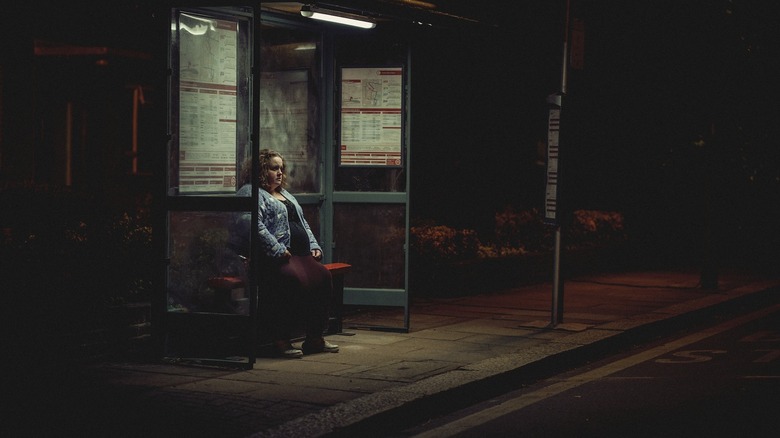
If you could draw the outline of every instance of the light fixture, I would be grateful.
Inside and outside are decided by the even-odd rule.
[[[316,44],[314,43],[300,43],[302,44],[297,44],[293,50],[299,51],[308,50],[315,50],[316,48]]]
[[[300,12],[302,16],[309,18],[357,27],[365,29],[370,29],[375,27],[377,24],[364,18],[353,18],[344,13],[318,7],[311,5],[303,5]]]

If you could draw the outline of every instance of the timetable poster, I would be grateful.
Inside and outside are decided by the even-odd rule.
[[[180,56],[179,61],[180,96],[179,107],[179,191],[183,193],[232,191],[236,190],[237,110],[237,76],[238,22],[221,20],[183,13],[179,17]]]
[[[344,166],[402,166],[402,131],[403,73],[401,67],[383,67],[381,68],[342,68],[340,156],[339,165]]]

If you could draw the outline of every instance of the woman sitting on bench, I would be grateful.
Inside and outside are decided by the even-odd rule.
[[[283,357],[300,357],[304,354],[327,352],[338,352],[339,347],[325,340],[323,334],[327,321],[329,305],[333,289],[331,273],[321,264],[322,250],[303,215],[303,210],[293,195],[285,189],[286,181],[284,158],[277,152],[266,149],[260,151],[259,161],[260,173],[258,236],[260,258],[254,266],[258,271],[261,282],[261,305],[264,311],[264,320],[268,321],[276,352]],[[299,349],[291,344],[292,331],[298,319],[297,313],[302,311],[305,322],[305,339]],[[251,196],[251,184],[246,184],[237,192],[237,196]],[[243,166],[242,171],[251,175],[251,164]]]

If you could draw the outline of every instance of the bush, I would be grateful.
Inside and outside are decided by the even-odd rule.
[[[528,253],[543,253],[551,251],[554,243],[553,228],[545,224],[538,209],[518,210],[509,207],[495,214],[495,236],[493,242],[484,243],[473,229],[457,229],[442,225],[427,224],[411,227],[410,232],[412,254],[424,262],[443,263],[478,259],[497,258],[522,255]],[[588,210],[578,210],[573,213],[571,223],[563,229],[565,248],[571,249],[619,244],[627,240],[622,213]]]
[[[18,296],[23,290],[27,306],[32,306],[48,320],[83,326],[100,317],[108,305],[132,301],[146,301],[150,299],[155,258],[152,249],[149,211],[150,197],[140,197],[138,202],[127,211],[117,211],[106,205],[95,195],[73,190],[66,187],[25,183],[0,186],[0,201],[4,207],[0,217],[1,240],[0,257],[2,290]]]
[[[412,262],[410,266],[410,283],[417,296],[445,296],[449,297],[484,292],[539,281],[551,276],[554,227],[545,224],[538,210],[517,210],[507,208],[495,214],[495,231],[493,242],[482,242],[476,231],[469,229],[458,229],[426,222],[410,228],[410,237]],[[590,248],[597,249],[579,254],[580,261],[576,262],[576,268],[584,272],[614,267],[623,252],[614,246],[626,240],[622,213],[580,210],[572,215],[570,223],[563,229],[563,242],[567,249]],[[570,264],[569,273],[575,272],[575,266]],[[605,252],[611,256],[604,257]]]
[[[456,229],[438,224],[437,226],[415,226],[410,229],[410,242],[414,255],[418,257],[420,262],[448,262],[473,259],[478,257],[481,244],[474,230],[464,229]]]
[[[495,214],[495,246],[499,248],[518,248],[525,252],[539,252],[551,249],[553,244],[552,230],[543,223],[541,215],[537,209],[515,211],[512,207],[508,207],[503,211]]]
[[[627,236],[624,226],[624,219],[622,213],[590,210],[578,210],[573,213],[571,225],[566,230],[566,246],[572,248],[610,245],[626,242]]]

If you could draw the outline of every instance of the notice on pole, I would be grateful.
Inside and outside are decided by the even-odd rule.
[[[222,192],[236,189],[237,111],[237,78],[238,22],[221,20],[183,13],[179,18],[180,57],[179,62],[179,191],[183,193],[198,192]]]
[[[560,115],[561,109],[552,107],[549,111],[548,126],[547,159],[546,180],[545,203],[545,211],[544,216],[545,222],[556,224],[557,222],[559,170],[559,145],[560,123]]]
[[[340,151],[339,166],[402,166],[402,132],[403,72],[401,67],[381,67],[377,68],[342,68]]]

